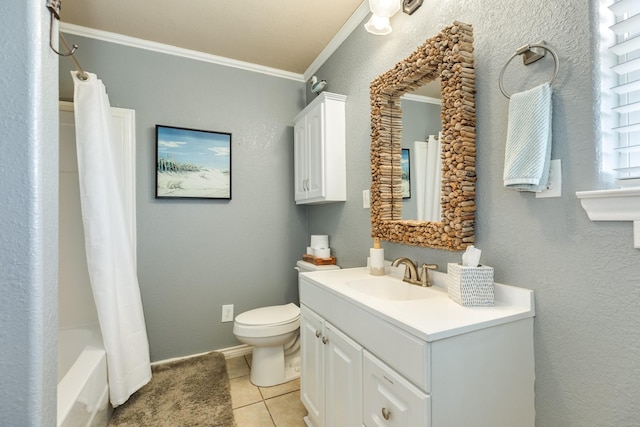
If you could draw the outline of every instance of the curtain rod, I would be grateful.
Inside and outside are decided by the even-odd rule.
[[[60,16],[61,0],[47,0],[46,6],[50,13],[50,47],[57,55],[70,58],[75,63],[78,78],[84,81],[88,80],[89,78],[88,74],[83,69],[75,56],[78,46],[74,44],[72,48],[70,48],[62,33],[58,30],[59,39],[67,50],[67,53],[62,53],[55,49],[53,45],[53,40],[54,18],[59,22]]]
[[[84,81],[88,80],[89,78],[88,74],[84,70],[77,59],[75,55],[75,51],[79,47],[75,44],[73,51],[70,51],[69,46],[66,40],[61,32],[59,32],[59,38],[66,50],[70,52],[70,55],[68,55],[75,65],[77,74],[80,79]]]

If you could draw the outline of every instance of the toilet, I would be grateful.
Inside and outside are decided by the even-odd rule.
[[[300,348],[299,338],[300,316],[300,309],[294,302],[289,304],[263,307],[247,311],[240,314],[234,319],[233,333],[240,342],[253,346],[250,381],[255,385],[265,387],[281,384],[299,377],[300,373]],[[303,261],[298,261],[296,269],[300,272],[314,271],[340,268],[334,265],[326,266],[319,266]]]

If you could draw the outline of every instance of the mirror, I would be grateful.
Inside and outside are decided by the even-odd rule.
[[[372,237],[397,243],[450,250],[461,250],[474,243],[475,207],[475,83],[472,26],[459,22],[455,22],[435,36],[429,39],[407,58],[372,82],[370,88],[372,139],[371,144],[371,213]],[[440,146],[441,150],[440,221],[421,221],[402,218],[403,195],[402,184],[402,118],[401,97],[439,78],[442,105]]]
[[[439,137],[442,129],[441,118],[441,103],[440,80],[436,79],[412,92],[404,94],[401,98],[402,120],[402,138],[403,196],[402,219],[407,220],[432,221],[441,221],[441,206],[440,202],[441,186],[441,153]]]

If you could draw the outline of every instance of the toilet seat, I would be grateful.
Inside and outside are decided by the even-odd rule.
[[[299,318],[300,314],[300,308],[296,305],[292,303],[288,303],[290,304],[273,306],[263,307],[247,311],[240,314],[235,318],[235,322],[248,326],[252,325],[257,326],[265,326],[269,325],[273,326],[282,324],[289,323]]]
[[[253,337],[264,337],[275,336],[288,333],[299,328],[300,308],[292,303],[284,305],[273,306],[258,308],[242,313],[235,318],[233,332],[236,336]]]

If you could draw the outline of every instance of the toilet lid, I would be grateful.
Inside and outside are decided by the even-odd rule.
[[[297,305],[290,303],[285,305],[271,306],[250,310],[239,315],[235,318],[235,322],[245,325],[276,325],[293,322],[300,316],[300,309]]]

